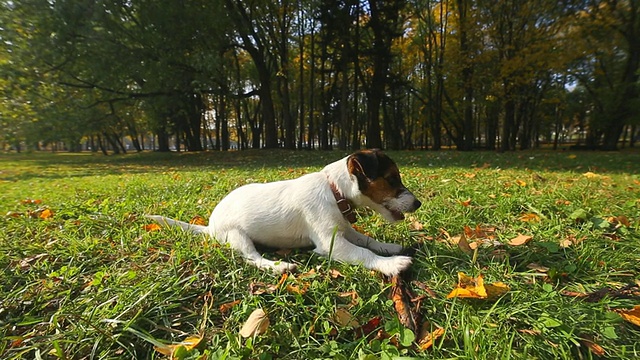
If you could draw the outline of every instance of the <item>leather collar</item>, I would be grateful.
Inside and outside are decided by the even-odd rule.
[[[351,202],[342,195],[339,191],[334,183],[329,180],[330,186],[338,207],[340,211],[346,220],[347,219],[350,223],[356,223],[356,217]]]

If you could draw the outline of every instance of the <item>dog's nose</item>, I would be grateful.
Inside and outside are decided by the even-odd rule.
[[[413,207],[414,211],[418,209],[423,204],[418,200],[416,199],[413,203]]]

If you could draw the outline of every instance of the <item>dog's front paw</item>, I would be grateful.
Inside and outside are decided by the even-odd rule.
[[[407,256],[391,256],[393,257],[384,258],[380,260],[376,267],[376,269],[385,275],[390,276],[394,276],[398,274],[406,269],[410,266],[412,262],[412,258]]]

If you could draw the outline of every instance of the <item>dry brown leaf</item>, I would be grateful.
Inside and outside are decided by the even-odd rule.
[[[518,332],[525,334],[532,335],[536,336],[541,334],[541,332],[540,330],[532,329],[519,329]]]
[[[301,284],[303,285],[291,284],[287,284],[286,287],[286,291],[289,293],[293,294],[304,295],[307,291],[310,285],[307,281]]]
[[[640,326],[640,305],[635,305],[634,308],[629,310],[625,309],[615,309],[614,311],[619,314],[622,318],[631,323],[637,325],[635,326]]]
[[[472,254],[474,250],[471,248],[465,234],[464,233],[459,236],[454,237],[453,236],[452,241],[456,242],[459,248],[464,252],[468,254]]]
[[[512,246],[520,246],[525,244],[531,241],[534,237],[527,235],[518,234],[518,236],[510,240],[508,244]]]
[[[227,312],[237,305],[241,303],[241,300],[236,300],[234,301],[233,301],[220,305],[219,310],[223,314]]]
[[[344,292],[338,294],[339,297],[351,297],[351,301],[350,306],[353,306],[358,304],[359,300],[359,296],[355,290],[352,291]]]
[[[549,268],[536,263],[531,263],[527,265],[527,268],[533,270],[540,272],[547,273],[545,272],[549,271]]]
[[[466,199],[468,200],[460,201],[460,204],[465,207],[469,207],[471,204],[471,198]]]
[[[269,319],[267,315],[263,309],[259,308],[252,312],[247,320],[242,327],[239,333],[243,338],[247,338],[257,336],[262,334],[266,332],[270,323]]]
[[[404,281],[397,275],[391,279],[392,283],[391,292],[391,300],[393,301],[394,307],[398,316],[398,319],[403,326],[411,330],[415,333],[417,331],[419,314],[413,311],[410,299],[412,297],[404,286]]]
[[[333,315],[333,319],[336,324],[341,327],[351,327],[356,328],[361,327],[359,323],[348,310],[342,307],[338,307]]]
[[[423,224],[416,220],[413,220],[409,225],[409,230],[414,231],[422,231],[424,228]]]
[[[344,275],[339,272],[338,270],[334,269],[330,269],[329,272],[330,277],[334,279],[336,279],[340,277],[343,277],[344,279]]]
[[[189,222],[189,224],[197,225],[206,226],[206,220],[202,217],[198,215],[195,215]]]
[[[594,354],[598,356],[603,356],[605,355],[605,351],[602,347],[591,340],[587,339],[581,339],[580,341],[582,345],[586,347]]]
[[[46,253],[42,253],[36,255],[27,257],[21,260],[20,259],[19,265],[20,269],[24,271],[29,269],[32,265],[42,258],[48,256],[48,254]]]
[[[202,336],[190,336],[183,341],[179,343],[160,346],[154,346],[154,349],[163,355],[170,356],[170,360],[174,358],[173,354],[178,348],[183,347],[188,351],[192,350],[198,346],[202,340]]]
[[[42,202],[42,200],[38,199],[25,199],[21,201],[21,204],[41,204]]]

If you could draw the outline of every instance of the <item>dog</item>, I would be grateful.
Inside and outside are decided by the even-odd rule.
[[[401,245],[380,242],[353,229],[351,223],[355,222],[354,207],[368,207],[379,213],[389,222],[396,222],[404,219],[403,213],[416,211],[422,204],[402,183],[399,170],[395,162],[380,150],[361,150],[325,166],[321,171],[307,174],[295,179],[259,184],[248,184],[233,190],[214,208],[207,226],[195,225],[156,215],[146,216],[164,226],[176,226],[194,233],[207,235],[241,253],[246,260],[259,268],[281,273],[296,270],[296,264],[266,259],[256,250],[255,244],[273,248],[300,248],[313,247],[315,253],[340,261],[352,264],[361,264],[365,267],[389,276],[397,275],[412,263],[411,257],[399,255],[403,249]]]

